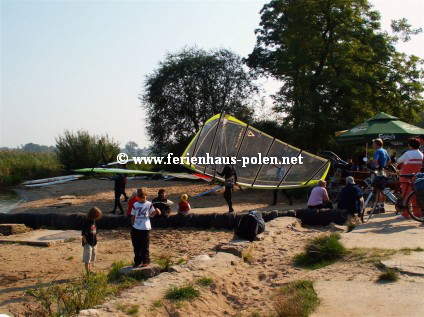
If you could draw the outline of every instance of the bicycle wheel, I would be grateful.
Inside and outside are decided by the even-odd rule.
[[[361,219],[363,223],[365,223],[369,221],[374,214],[375,206],[376,208],[376,202],[375,195],[372,191],[367,197],[364,203],[364,204],[361,215]]]
[[[331,188],[328,192],[328,193],[330,201],[334,204],[337,203],[339,195],[340,192],[338,187],[335,187]]]
[[[424,222],[424,211],[420,204],[418,203],[416,193],[417,192],[413,191],[408,195],[408,197],[406,201],[406,208],[411,218],[415,220],[420,222]],[[415,216],[414,210],[417,214],[420,213],[422,214],[420,216],[416,215]]]

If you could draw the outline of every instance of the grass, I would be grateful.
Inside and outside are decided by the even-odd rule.
[[[163,306],[163,302],[161,300],[157,300],[152,303],[152,307],[156,309],[161,307]]]
[[[399,280],[399,273],[397,270],[389,268],[387,268],[386,271],[381,273],[378,279],[378,282],[395,282]]]
[[[343,258],[348,252],[344,246],[340,241],[340,235],[336,233],[329,234],[325,234],[311,240],[306,244],[303,252],[294,256],[293,261],[294,265],[308,269],[312,270],[321,268],[331,264]]]
[[[197,279],[196,284],[197,284],[204,287],[210,286],[213,282],[213,279],[210,277],[202,277]]]
[[[255,258],[254,256],[254,252],[253,247],[250,247],[242,251],[242,257],[243,261],[248,263],[251,264],[252,264]]]
[[[314,311],[320,302],[317,294],[314,289],[312,281],[306,280],[299,280],[288,283],[280,288],[274,298],[274,305],[277,317],[307,317]]]
[[[120,272],[121,269],[125,267],[130,265],[130,263],[129,262],[121,261],[117,261],[112,264],[108,273],[107,276],[109,282],[117,282],[121,281],[123,276]]]
[[[25,180],[45,178],[62,175],[63,173],[63,168],[57,157],[54,153],[46,153],[30,152],[19,150],[0,150],[0,187],[15,185]]]
[[[139,312],[139,305],[135,304],[132,304],[128,306],[124,304],[119,304],[117,307],[117,309],[123,312],[127,315],[132,316],[138,316]]]
[[[174,261],[172,259],[171,255],[166,254],[162,254],[154,258],[154,262],[160,266],[162,271],[165,272],[169,271],[170,267],[174,265]]]
[[[174,301],[189,301],[199,297],[200,296],[200,292],[196,289],[195,289],[193,285],[189,284],[181,287],[172,287],[168,289],[165,295],[165,299],[171,300]]]
[[[181,258],[175,263],[178,265],[182,265],[186,263],[188,261],[186,259],[182,258]]]
[[[103,303],[108,296],[116,293],[117,288],[108,284],[107,274],[86,274],[81,277],[63,284],[53,283],[46,286],[40,283],[36,288],[27,292],[30,295],[34,297],[38,305],[35,309],[31,309],[34,314],[28,316],[54,316],[69,317],[78,314],[80,310],[87,309]]]
[[[396,249],[369,248],[353,248],[348,250],[348,259],[355,261],[361,261],[367,263],[371,263],[377,265],[383,260],[385,260],[398,253],[408,255],[414,252],[424,252],[424,248],[418,247],[416,248],[404,248],[396,250]]]

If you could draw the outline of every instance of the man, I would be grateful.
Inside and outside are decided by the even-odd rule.
[[[374,170],[378,170],[380,176],[385,176],[383,169],[389,164],[390,158],[387,152],[383,147],[383,140],[378,138],[373,140],[373,147],[375,151],[372,162],[371,167]],[[385,213],[384,202],[385,204],[385,196],[382,192],[378,192],[377,203],[375,213]]]
[[[326,187],[326,181],[324,180],[319,180],[317,186],[312,190],[311,194],[307,203],[307,207],[312,209],[315,208],[321,209],[324,208],[328,208],[332,209],[333,207],[331,202],[329,199],[327,191],[325,187]]]
[[[280,183],[284,176],[286,172],[286,170],[283,164],[280,164],[280,166],[276,165],[272,165],[277,168],[276,178],[278,182],[277,185]],[[281,191],[285,197],[289,200],[289,204],[290,206],[293,205],[293,202],[291,197],[287,192],[286,190],[282,189],[281,190]],[[278,191],[280,189],[274,189],[273,192],[273,201],[272,205],[277,205],[277,201]]]
[[[161,211],[161,215],[165,216],[170,214],[171,208],[171,207],[174,203],[170,200],[167,199],[167,194],[165,190],[166,189],[159,189],[157,198],[152,199],[153,206]]]
[[[356,214],[360,215],[364,203],[363,194],[360,188],[356,185],[353,177],[349,175],[346,179],[346,185],[341,191],[339,195],[339,200],[337,208],[340,209],[344,209],[348,211],[348,213],[353,215]]]
[[[237,185],[237,174],[233,165],[229,164],[227,164],[222,171],[223,172],[217,172],[217,174],[225,179],[225,190],[223,196],[227,203],[229,208],[229,212],[234,212],[233,206],[232,203],[232,193],[234,185]]]
[[[396,160],[399,164],[400,170],[400,175],[407,174],[416,174],[420,172],[422,165],[423,159],[423,155],[419,149],[420,145],[420,140],[416,138],[411,138],[408,142],[409,150]],[[410,183],[408,178],[400,177],[403,198],[406,199],[410,193],[413,189]],[[421,208],[414,208],[414,213],[417,217],[421,217]],[[397,217],[400,219],[405,219],[409,218],[408,212],[403,212],[401,216]],[[412,205],[416,206],[415,200]]]
[[[114,182],[114,195],[115,199],[114,208],[112,212],[114,214],[116,213],[116,209],[119,208],[120,212],[120,214],[124,214],[124,213],[120,200],[121,195],[125,195],[124,196],[127,202],[128,198],[126,195],[125,190],[125,185],[127,180],[125,175],[123,174],[119,174],[111,178]]]

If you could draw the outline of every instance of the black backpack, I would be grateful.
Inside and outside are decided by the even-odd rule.
[[[240,220],[235,229],[235,234],[239,237],[250,241],[254,241],[257,235],[265,231],[265,222],[263,218],[261,213],[257,211],[250,211],[250,212],[242,216]]]

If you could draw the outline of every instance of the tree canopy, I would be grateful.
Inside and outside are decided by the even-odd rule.
[[[409,56],[398,51],[395,46],[399,40],[405,41],[422,30],[413,30],[405,19],[392,22],[394,36],[380,30],[380,14],[374,11],[367,0],[274,0],[264,6],[261,12],[260,28],[256,30],[257,38],[256,46],[246,61],[249,66],[266,75],[271,75],[282,82],[281,88],[274,98],[274,110],[285,114],[284,124],[294,130],[292,143],[314,151],[327,146],[332,142],[335,131],[347,129],[367,119],[377,112],[384,111],[410,122],[418,121],[418,115],[423,107],[422,60],[415,56]]]
[[[257,88],[252,81],[254,77],[244,65],[241,57],[226,49],[216,49],[208,51],[194,47],[185,49],[173,54],[167,54],[154,72],[146,76],[143,92],[140,98],[143,108],[147,110],[147,132],[153,144],[152,149],[154,154],[162,154],[168,152],[180,155],[190,140],[201,127],[206,120],[214,115],[224,111],[243,120],[250,121],[253,114],[254,99],[257,93]]]

